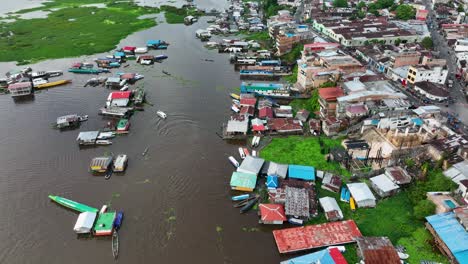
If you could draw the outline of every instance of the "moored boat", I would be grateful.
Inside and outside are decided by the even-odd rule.
[[[120,212],[117,212],[113,225],[113,226],[115,230],[119,230],[122,224],[123,219],[124,215],[122,211],[118,211]]]
[[[116,127],[116,132],[119,133],[124,133],[128,132],[130,127],[130,123],[128,119],[123,118],[121,119],[120,119]]]
[[[61,205],[73,210],[80,212],[98,212],[99,210],[95,208],[76,202],[59,196],[49,195],[48,197],[53,201]]]
[[[232,93],[231,92],[230,97],[237,100],[240,100],[240,96],[234,93]]]
[[[239,147],[238,152],[239,150],[239,154],[241,159],[245,159],[245,156],[246,158],[245,152],[244,152],[242,147]]]
[[[125,171],[126,167],[127,167],[128,159],[127,155],[123,154],[118,154],[116,158],[113,163],[113,171],[116,172],[121,172]]]
[[[231,197],[231,200],[234,201],[241,201],[247,199],[252,195],[248,194],[242,194],[244,195],[239,195]]]
[[[350,209],[353,211],[357,210],[356,209],[355,201],[353,197],[350,197],[349,204],[350,202]]]
[[[247,212],[258,202],[259,198],[258,196],[256,197],[255,198],[251,200],[247,203],[240,209],[240,213],[245,213]]]
[[[295,218],[293,218],[292,217],[288,219],[288,222],[294,225],[303,225],[304,223],[305,222],[301,219]]]
[[[232,156],[228,156],[230,157],[228,158],[232,165],[237,168],[238,167],[240,166],[239,162]]]
[[[231,107],[231,110],[236,113],[239,113],[240,111],[240,110],[237,106],[233,104]]]
[[[168,118],[167,117],[167,116],[163,111],[159,110],[155,113],[161,118],[164,119]]]
[[[111,145],[112,143],[112,141],[108,140],[96,140],[96,145]]]
[[[244,151],[245,156],[249,156],[250,154],[249,150],[247,148],[243,148],[243,153]]]
[[[73,82],[70,80],[57,80],[59,81],[55,81],[42,84],[39,84],[34,87],[37,89],[41,89],[53,87],[61,85],[63,85]]]
[[[154,60],[156,61],[160,61],[164,60],[168,58],[168,56],[166,55],[160,54],[162,55],[158,55],[154,56]]]

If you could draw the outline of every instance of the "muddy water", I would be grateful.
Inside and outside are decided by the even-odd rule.
[[[0,263],[113,263],[110,239],[78,239],[72,229],[78,215],[49,201],[46,195],[57,194],[98,208],[105,203],[111,203],[111,208],[125,210],[124,224],[120,232],[120,263],[276,263],[280,260],[270,230],[248,232],[244,230],[258,227],[256,214],[242,215],[231,206],[229,184],[230,175],[233,169],[226,158],[236,153],[237,146],[229,145],[218,138],[215,133],[229,115],[229,93],[239,86],[239,77],[228,62],[228,56],[206,50],[194,36],[195,29],[207,26],[203,21],[192,26],[162,24],[154,28],[136,33],[123,40],[120,45],[144,46],[147,39],[164,39],[172,44],[167,51],[152,51],[152,54],[168,54],[169,60],[153,66],[139,66],[132,62],[130,67],[112,71],[139,72],[146,77],[136,85],[145,87],[148,99],[155,106],[147,106],[143,112],[137,112],[131,119],[131,130],[129,135],[116,138],[111,146],[81,149],[77,146],[75,139],[79,131],[94,130],[103,127],[106,121],[96,112],[104,103],[109,91],[101,87],[83,87],[84,82],[92,76],[65,75],[73,80],[72,84],[37,93],[33,100],[15,102],[8,96],[0,96],[0,247]],[[107,181],[102,177],[92,177],[88,171],[89,161],[95,156],[110,153],[125,153],[130,156],[129,167],[124,175],[114,175]],[[70,113],[88,114],[90,118],[77,130],[61,132],[50,128],[56,117]],[[38,70],[65,70],[72,62],[90,60],[101,55],[46,61],[31,66]],[[0,67],[1,74],[15,67],[13,63],[2,63]],[[167,120],[157,119],[155,113],[159,108],[168,114]],[[163,69],[173,75],[169,77],[161,73]],[[142,152],[148,147],[148,154],[143,157]],[[210,63],[204,59],[214,59]]]

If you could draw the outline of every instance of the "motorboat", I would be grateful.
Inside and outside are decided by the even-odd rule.
[[[113,171],[116,172],[121,172],[125,171],[126,167],[127,167],[128,159],[127,155],[123,154],[118,154],[113,163]]]
[[[116,259],[118,258],[119,248],[119,241],[118,232],[115,230],[114,229],[112,236],[112,251],[114,259]]]
[[[235,112],[235,113],[239,113],[240,111],[240,110],[237,106],[233,104],[231,107],[231,110]]]
[[[96,140],[96,144],[99,145],[110,145],[113,143],[109,140]]]
[[[246,156],[244,151],[243,148],[239,147],[238,152],[239,150],[239,154],[241,159],[245,159]]]
[[[113,132],[100,132],[97,138],[99,140],[104,140],[109,139],[115,137],[115,133]]]
[[[237,168],[238,167],[240,166],[239,162],[232,156],[231,156],[228,158],[232,165]]]
[[[167,117],[167,116],[163,111],[159,110],[155,113],[161,118],[164,119],[168,118]]]

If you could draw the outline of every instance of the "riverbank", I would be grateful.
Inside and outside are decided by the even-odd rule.
[[[337,200],[343,213],[345,219],[354,220],[364,236],[388,236],[394,245],[403,245],[410,256],[408,262],[412,264],[418,264],[420,259],[428,259],[442,263],[448,263],[446,258],[428,242],[432,239],[430,234],[424,227],[424,221],[418,214],[417,206],[426,199],[425,193],[435,191],[452,191],[455,187],[452,182],[443,175],[440,169],[433,168],[429,170],[425,180],[417,181],[394,196],[380,200],[375,208],[364,209],[358,208],[353,212],[348,204],[340,201],[340,194],[321,189],[321,182],[316,182],[316,188],[319,197],[332,197]],[[341,146],[341,140],[335,140],[328,138],[320,138],[324,147],[320,146],[319,137],[307,137],[292,136],[284,138],[274,138],[270,144],[262,150],[261,157],[267,160],[287,164],[296,164],[313,166],[319,170],[325,170],[342,176],[351,174],[337,163],[327,162],[323,150],[327,148]],[[347,246],[348,252],[344,254],[349,263],[354,263],[358,262],[355,245]],[[306,225],[325,223],[327,222],[324,214],[320,212],[319,216],[308,221]]]
[[[200,16],[202,14],[194,9],[167,6],[155,7],[143,7],[130,2],[113,2],[98,0],[79,1],[75,0],[45,2],[42,6],[29,9],[25,9],[9,14],[13,21],[1,23],[2,29],[0,33],[3,37],[0,40],[0,61],[17,61],[19,65],[30,64],[46,59],[61,58],[88,55],[109,51],[116,47],[120,40],[135,32],[158,25],[153,15],[165,12],[166,22],[170,24],[181,23],[186,15]],[[24,19],[19,15],[26,15],[41,12],[42,18]]]

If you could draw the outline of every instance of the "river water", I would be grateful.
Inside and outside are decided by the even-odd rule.
[[[276,263],[280,260],[270,229],[256,230],[258,217],[253,213],[242,215],[230,205],[229,179],[233,169],[226,158],[236,153],[237,146],[222,141],[215,133],[228,117],[230,101],[228,94],[240,85],[239,76],[228,62],[228,55],[206,50],[201,42],[194,38],[194,30],[208,26],[203,20],[191,26],[165,24],[133,34],[120,42],[119,46],[126,45],[144,46],[147,39],[164,39],[172,44],[166,52],[152,51],[152,54],[168,54],[169,60],[153,66],[140,66],[130,61],[130,67],[112,71],[138,72],[146,76],[135,85],[144,85],[148,100],[155,106],[146,106],[145,111],[136,113],[131,119],[130,135],[115,138],[111,146],[80,149],[75,142],[78,132],[102,128],[107,121],[96,113],[104,104],[109,91],[101,87],[83,87],[84,82],[93,76],[64,74],[74,83],[37,93],[33,100],[14,102],[9,95],[0,96],[0,236],[0,263],[113,263],[110,239],[78,239],[72,230],[78,215],[48,200],[48,194],[56,194],[98,208],[109,202],[112,209],[125,210],[125,218],[120,234],[120,253],[118,263]],[[93,176],[87,171],[91,158],[111,152],[115,154],[124,153],[129,154],[129,167],[124,175],[113,175],[110,180]],[[83,123],[80,129],[62,132],[50,128],[56,117],[70,113],[89,114],[89,121]],[[36,70],[65,70],[74,61],[88,61],[101,55],[44,61],[31,66]],[[13,63],[0,63],[0,73],[17,68]],[[160,108],[168,114],[167,120],[159,120],[154,113]],[[161,73],[162,69],[172,73],[171,78]],[[146,156],[141,155],[148,146],[149,150]]]

